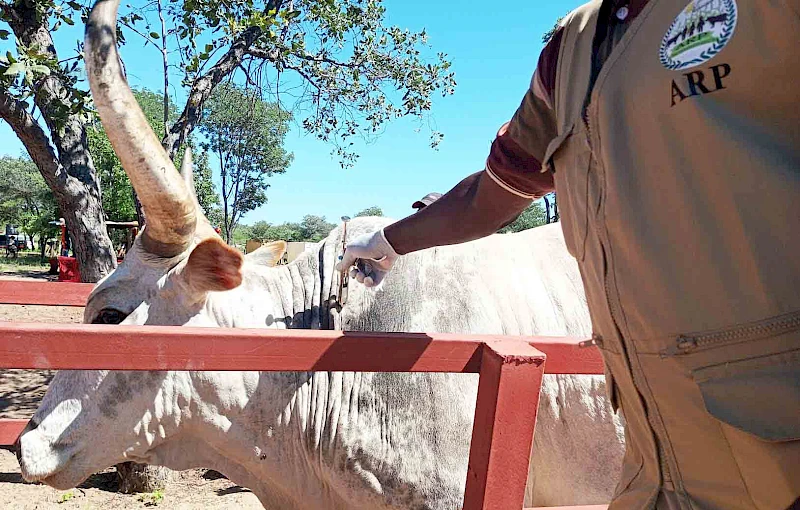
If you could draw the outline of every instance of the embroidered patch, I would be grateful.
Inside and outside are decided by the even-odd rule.
[[[682,70],[694,67],[708,61],[720,52],[728,43],[732,37],[737,23],[738,11],[736,0],[692,0],[676,18],[663,38],[659,53],[661,63],[669,70]]]

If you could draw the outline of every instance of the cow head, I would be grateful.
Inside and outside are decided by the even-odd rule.
[[[120,0],[98,0],[86,26],[85,56],[90,87],[102,124],[143,205],[148,222],[121,265],[95,287],[86,306],[84,323],[225,326],[223,293],[239,287],[243,278],[243,256],[221,240],[199,209],[192,182],[191,155],[188,149],[179,173],[151,129],[123,75],[116,45],[116,17]],[[201,409],[191,403],[193,398],[206,401],[225,395],[197,395],[196,376],[185,372],[113,372],[99,370],[58,372],[33,419],[19,440],[18,453],[23,474],[27,480],[42,480],[51,485],[64,488],[74,486],[95,471],[125,460],[181,465],[169,444],[170,438]],[[261,263],[273,261],[285,251],[285,243],[273,243],[262,249]],[[224,393],[226,385],[241,385],[241,375],[219,374],[215,391]]]

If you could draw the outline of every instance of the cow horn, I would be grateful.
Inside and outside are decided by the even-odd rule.
[[[197,200],[196,191],[193,174],[193,160],[191,148],[187,145],[185,150],[180,169],[180,173],[191,195],[196,202]]]
[[[164,257],[173,257],[183,252],[189,247],[195,232],[197,221],[196,207],[192,195],[148,123],[123,74],[116,43],[116,22],[119,0],[99,0],[93,8],[86,25],[85,42],[85,60],[91,92],[101,121],[112,145],[132,183],[146,212],[147,223],[142,235],[143,247],[150,253]]]

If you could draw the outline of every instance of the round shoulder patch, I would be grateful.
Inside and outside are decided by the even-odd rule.
[[[668,30],[661,43],[659,54],[661,63],[669,70],[682,70],[694,67],[708,61],[720,52],[728,43],[732,37],[736,26],[738,15],[736,0],[692,0],[676,18]]]

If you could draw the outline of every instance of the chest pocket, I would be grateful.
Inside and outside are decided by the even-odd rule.
[[[585,123],[579,120],[550,143],[545,154],[544,163],[548,169],[554,173],[561,224],[568,250],[579,262],[584,260],[586,248],[586,242],[590,221],[590,216],[596,213],[600,204],[600,185],[598,177],[593,170],[591,149]]]

